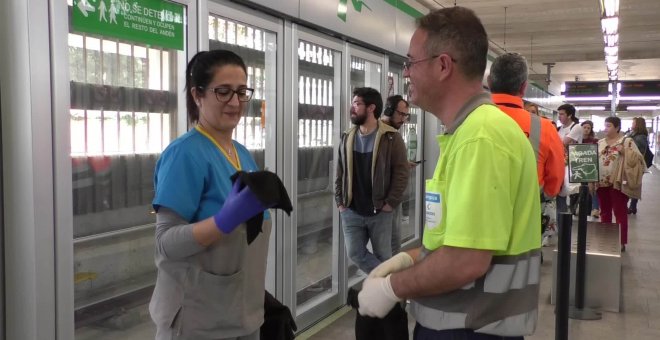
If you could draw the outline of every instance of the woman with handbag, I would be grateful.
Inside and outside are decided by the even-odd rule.
[[[634,141],[639,151],[642,155],[646,155],[647,152],[651,152],[649,149],[648,132],[645,119],[641,117],[633,117],[631,132],[630,136]],[[634,198],[631,198],[630,205],[628,209],[628,214],[637,214],[637,207],[638,199]]]
[[[601,221],[605,223],[612,223],[612,211],[620,227],[621,243],[621,252],[625,251],[627,242],[628,230],[627,203],[629,197],[639,198],[641,194],[641,174],[643,174],[643,159],[632,139],[621,135],[621,119],[611,116],[606,118],[605,123],[606,136],[598,142],[599,166],[600,177],[597,192],[601,209]]]

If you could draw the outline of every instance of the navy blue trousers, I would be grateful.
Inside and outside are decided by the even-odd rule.
[[[523,336],[515,337],[505,337],[480,333],[475,333],[474,331],[467,329],[435,330],[427,328],[417,323],[414,330],[413,337],[414,340],[524,340]]]

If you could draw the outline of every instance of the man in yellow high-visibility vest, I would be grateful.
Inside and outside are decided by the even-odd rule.
[[[484,27],[473,11],[462,7],[451,7],[434,11],[419,19],[408,50],[408,62],[404,63],[404,76],[410,79],[410,102],[433,114],[447,127],[445,133],[437,138],[440,148],[440,156],[432,179],[427,181],[425,196],[426,218],[422,248],[399,254],[375,268],[365,281],[359,296],[360,314],[382,317],[400,300],[412,299],[410,310],[416,321],[415,339],[518,339],[533,333],[536,325],[540,271],[540,213],[539,190],[535,157],[531,145],[514,120],[499,110],[482,87],[488,49],[488,40]]]

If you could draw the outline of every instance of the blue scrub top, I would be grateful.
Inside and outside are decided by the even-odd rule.
[[[237,171],[229,161],[212,141],[195,129],[190,131],[173,141],[163,152],[156,165],[154,178],[155,196],[152,205],[157,212],[161,205],[170,209],[190,223],[195,223],[216,214],[222,206],[232,187],[231,176]],[[250,172],[259,170],[254,160],[246,148],[240,143],[233,141],[243,171]],[[264,219],[269,219],[268,210],[264,214]]]

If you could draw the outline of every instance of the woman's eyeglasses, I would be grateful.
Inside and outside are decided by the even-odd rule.
[[[255,90],[251,88],[241,88],[234,90],[228,87],[224,86],[217,87],[208,89],[214,93],[218,101],[224,103],[229,102],[233,98],[234,94],[236,94],[240,102],[248,102],[251,98]]]

